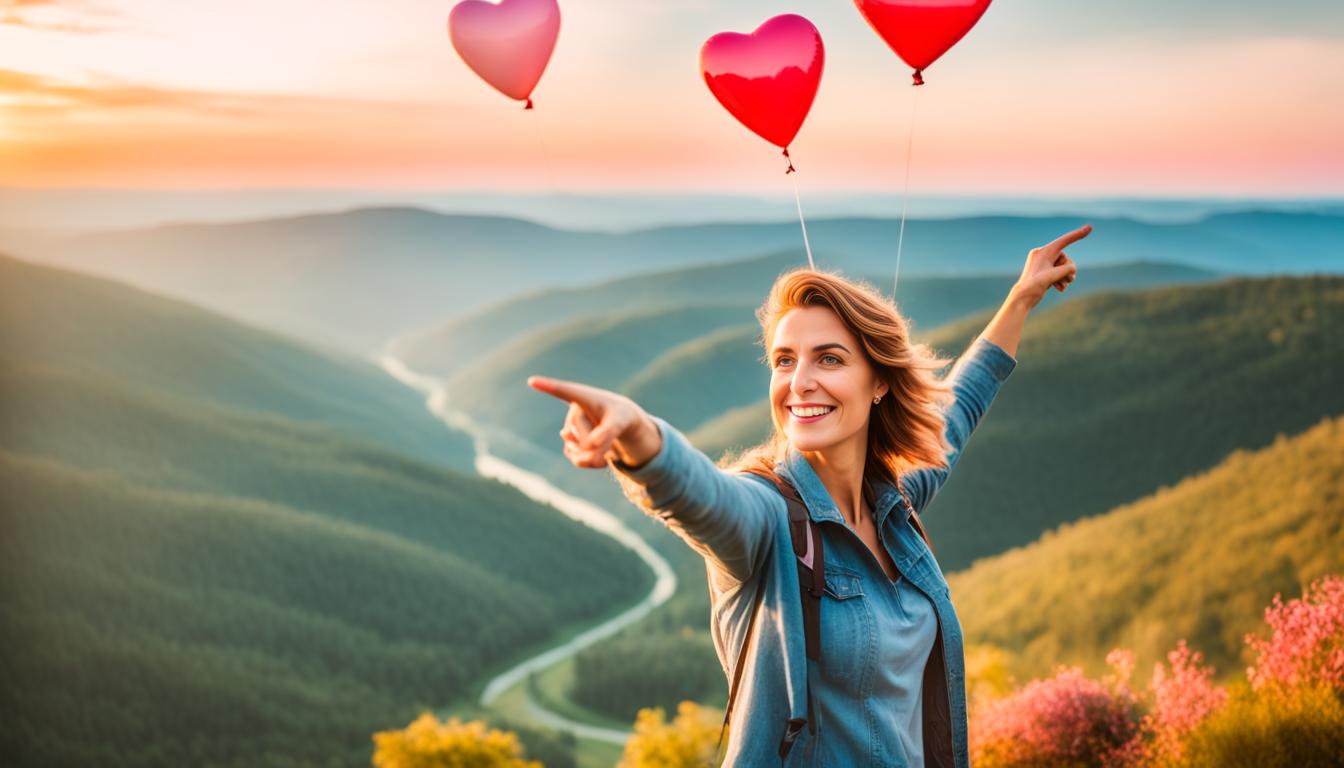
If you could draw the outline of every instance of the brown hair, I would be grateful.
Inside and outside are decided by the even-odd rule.
[[[864,481],[883,480],[899,488],[899,478],[905,472],[928,467],[946,468],[951,445],[946,441],[944,411],[952,399],[952,384],[933,375],[953,361],[941,358],[927,345],[911,343],[910,325],[892,302],[866,282],[850,280],[832,273],[800,268],[780,275],[756,315],[761,326],[766,365],[776,326],[787,312],[801,307],[820,306],[829,307],[859,340],[860,346],[878,378],[888,384],[891,390],[870,411]],[[788,443],[775,409],[771,407],[772,433],[763,443],[720,461],[721,468],[775,477],[774,464],[784,458]],[[923,531],[916,516],[915,527]]]

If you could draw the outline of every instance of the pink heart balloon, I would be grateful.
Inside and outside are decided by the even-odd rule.
[[[530,96],[548,63],[557,40],[560,23],[560,11],[556,0],[502,0],[497,4],[479,0],[463,0],[451,10],[448,20],[448,31],[453,46],[468,66],[489,84],[511,98],[527,101],[531,108]]]
[[[728,111],[748,128],[770,142],[786,149],[801,127],[815,98],[824,64],[824,50],[821,37],[814,25],[802,16],[786,14],[770,18],[751,34],[727,32],[714,35],[703,45],[700,55],[700,70],[711,92]]]
[[[914,80],[916,85],[923,85],[922,71],[960,40],[978,21],[990,4],[991,0],[855,0],[856,6],[877,34],[910,66],[915,69]]]

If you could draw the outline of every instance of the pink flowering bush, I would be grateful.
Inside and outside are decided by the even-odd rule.
[[[1077,667],[1059,667],[1052,678],[1033,681],[1011,695],[987,703],[977,708],[970,731],[972,762],[978,768],[1025,768],[1029,766],[1094,766],[1101,768],[1120,764],[1124,748],[1138,734],[1140,719],[1136,699],[1126,687],[1089,679]]]
[[[1113,672],[1100,680],[1087,679],[1077,667],[1059,667],[1052,678],[1034,681],[1008,696],[980,704],[972,714],[970,740],[972,762],[979,768],[1030,768],[1052,766],[1121,768],[1299,768],[1344,766],[1344,577],[1329,575],[1312,583],[1302,598],[1284,602],[1278,594],[1264,613],[1271,635],[1266,639],[1246,634],[1246,642],[1257,657],[1235,694],[1213,683],[1214,670],[1202,664],[1202,655],[1181,642],[1167,656],[1167,666],[1156,664],[1146,692],[1134,692],[1128,684],[1136,663],[1132,651],[1113,649],[1105,660]]]
[[[1280,596],[1276,594],[1271,605],[1265,609],[1265,620],[1271,630],[1270,638],[1262,639],[1252,634],[1246,635],[1246,642],[1257,655],[1256,663],[1246,671],[1252,686],[1258,691],[1267,686],[1282,690],[1290,690],[1306,684],[1326,686],[1344,694],[1344,578],[1332,575],[1313,581],[1303,598],[1283,603]]]
[[[1132,765],[1163,766],[1181,764],[1184,737],[1225,704],[1228,698],[1227,690],[1213,683],[1214,669],[1201,666],[1202,654],[1189,649],[1182,639],[1176,649],[1168,653],[1169,672],[1160,663],[1155,665],[1150,685],[1151,707],[1141,725],[1141,735],[1126,751],[1125,762]]]

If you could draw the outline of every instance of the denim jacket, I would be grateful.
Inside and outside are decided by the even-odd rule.
[[[711,635],[724,672],[730,681],[755,608],[758,612],[730,726],[725,766],[826,766],[833,768],[882,764],[884,754],[873,735],[860,743],[824,743],[825,729],[797,728],[797,722],[808,717],[806,656],[796,561],[788,529],[787,504],[774,486],[756,475],[724,472],[664,420],[653,417],[663,436],[659,454],[636,469],[616,464],[630,498],[682,538],[705,559],[711,598]],[[946,435],[951,446],[947,468],[907,472],[900,481],[909,504],[892,484],[873,484],[874,518],[883,544],[899,572],[934,603],[939,631],[923,675],[924,750],[926,765],[969,768],[963,637],[942,569],[910,521],[911,511],[922,512],[945,481],[973,432],[1017,361],[994,343],[978,337],[949,373],[956,396],[946,414]],[[844,523],[825,487],[804,457],[793,446],[775,469],[795,486],[814,520]],[[843,702],[830,702],[830,709],[864,719],[863,703],[856,694]],[[823,622],[822,648],[825,653],[827,624]]]

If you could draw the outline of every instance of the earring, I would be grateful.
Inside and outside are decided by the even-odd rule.
[[[874,405],[879,404],[881,399],[881,396],[876,396],[873,401]]]

